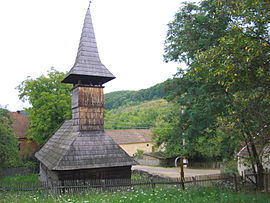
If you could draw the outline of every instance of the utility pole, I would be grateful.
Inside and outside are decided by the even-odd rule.
[[[183,150],[185,147],[185,140],[184,133],[182,133],[182,140]],[[181,114],[183,117],[184,111],[184,106],[181,106]],[[183,129],[183,128],[182,127],[182,129]]]

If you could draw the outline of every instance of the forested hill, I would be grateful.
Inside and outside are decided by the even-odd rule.
[[[113,109],[105,112],[105,128],[108,129],[133,129],[150,128],[154,126],[157,122],[161,120],[161,119],[166,113],[171,111],[170,109],[172,105],[168,104],[167,100],[161,99],[156,99],[158,100],[153,100],[144,102],[138,105],[128,106],[123,106],[116,109]]]
[[[164,82],[156,85],[149,88],[136,91],[127,91],[129,90],[123,91],[117,91],[105,94],[105,109],[108,110],[115,109],[121,106],[130,106],[137,105],[143,102],[162,98],[166,95],[165,88],[168,83],[169,83],[170,79],[169,79]]]

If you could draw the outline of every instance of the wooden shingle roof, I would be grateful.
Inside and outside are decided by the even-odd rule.
[[[92,21],[89,7],[86,14],[82,31],[78,50],[76,60],[74,65],[62,82],[65,83],[95,85],[101,85],[115,78],[115,77],[101,62],[98,51]]]
[[[128,144],[143,143],[152,142],[151,135],[150,137],[151,131],[150,129],[128,129],[116,130],[112,130],[108,129],[110,130],[105,130],[106,134],[113,138],[114,141],[118,144]]]
[[[72,170],[81,169],[100,168],[109,167],[128,166],[132,165],[137,164],[123,149],[118,146],[112,138],[102,131],[93,131],[79,132],[73,131],[72,124],[72,120],[67,120],[59,129],[48,141],[42,148],[35,156],[50,170]]]

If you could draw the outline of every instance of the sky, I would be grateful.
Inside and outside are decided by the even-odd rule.
[[[30,106],[26,103],[21,102],[18,96],[19,92],[15,88],[29,76],[34,79],[46,73],[52,67],[59,71],[66,72],[71,69],[75,61],[84,19],[90,0],[10,0],[6,1],[2,0],[0,3],[0,72],[1,76],[0,83],[0,105],[12,111],[21,110]],[[168,28],[167,24],[172,21],[175,13],[179,10],[182,0],[92,0],[90,9],[100,58],[102,62],[117,78],[105,84],[105,93],[122,90],[136,90],[148,88],[173,76],[181,65],[172,62],[168,63],[163,62],[164,46],[164,42]]]

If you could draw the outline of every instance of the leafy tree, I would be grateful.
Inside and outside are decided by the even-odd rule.
[[[71,114],[70,105],[71,100],[70,91],[71,87],[70,85],[61,83],[62,79],[64,78],[65,74],[56,70],[52,68],[48,71],[47,76],[43,75],[35,79],[28,78],[20,84],[17,88],[19,91],[19,98],[23,101],[27,101],[33,106],[26,110],[29,114],[28,118],[30,122],[29,123],[28,137],[40,144],[44,143],[49,137],[53,135],[54,131],[59,127],[64,120],[71,118]]]
[[[181,113],[181,108],[179,108],[171,102],[172,103],[168,103],[167,108],[165,108],[159,113],[157,118],[156,118],[154,127],[152,129],[152,135],[154,139],[156,145],[162,148],[162,152],[165,148],[165,155],[168,157],[178,156],[180,154],[184,154],[183,139],[182,133],[181,135],[182,130],[180,126],[180,121],[177,119]]]
[[[177,75],[171,88],[170,98],[175,100],[180,105],[185,105],[185,113],[180,118],[183,132],[187,137],[187,145],[197,147],[197,150],[202,152],[198,146],[208,146],[207,150],[216,145],[215,136],[223,138],[225,146],[229,146],[233,142],[235,148],[239,140],[249,145],[250,158],[254,171],[258,173],[257,182],[259,187],[264,186],[262,177],[263,169],[258,149],[269,143],[270,123],[269,113],[270,109],[270,97],[269,87],[270,73],[269,69],[270,55],[270,34],[269,29],[270,15],[269,11],[270,2],[262,0],[233,1],[219,0],[204,0],[198,5],[191,3],[185,3],[175,17],[174,21],[169,24],[169,29],[166,41],[165,61],[183,61],[187,63],[188,69],[180,71]],[[234,133],[234,137],[229,133],[225,129],[231,129]]]
[[[12,126],[12,120],[9,114],[8,110],[5,109],[1,107],[0,110],[0,160],[0,169],[3,168],[15,166],[20,162],[19,160],[18,141],[14,134],[14,132]]]
[[[168,28],[167,37],[165,43],[165,53],[164,57],[165,61],[186,62],[184,63],[190,64],[195,56],[198,52],[207,50],[208,48],[219,44],[219,38],[225,35],[227,28],[231,20],[230,15],[224,11],[226,8],[226,4],[219,3],[221,1],[211,0],[204,0],[198,5],[191,3],[185,2],[178,12],[175,14],[174,21],[168,24],[169,30]]]

